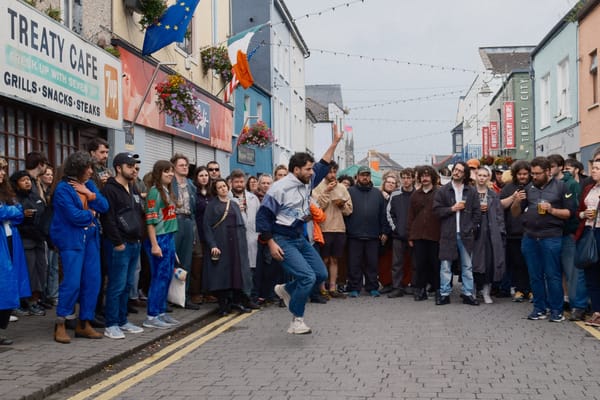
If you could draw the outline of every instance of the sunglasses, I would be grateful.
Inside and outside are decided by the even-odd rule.
[[[210,172],[217,172],[221,170],[218,168],[208,168],[206,169]]]

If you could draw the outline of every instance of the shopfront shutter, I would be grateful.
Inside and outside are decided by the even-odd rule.
[[[144,153],[144,156],[141,161],[141,169],[142,175],[148,172],[151,172],[155,162],[159,160],[170,160],[172,153],[172,143],[171,136],[167,134],[154,131],[147,130],[146,133]]]

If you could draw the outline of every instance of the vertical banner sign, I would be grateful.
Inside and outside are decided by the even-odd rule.
[[[0,94],[60,114],[73,117],[93,124],[116,129],[122,129],[121,78],[121,61],[111,56],[105,51],[85,41],[64,26],[21,2],[2,0],[0,6]]]
[[[489,124],[489,133],[490,141],[489,146],[490,150],[498,150],[499,148],[498,122],[496,121],[491,121]]]
[[[515,103],[513,102],[504,102],[504,116],[505,120],[504,129],[504,148],[509,149],[516,149],[515,140],[515,132],[514,125],[515,121],[514,117]]]
[[[490,145],[489,137],[490,129],[488,126],[484,126],[483,128],[482,126],[482,147],[483,155],[486,156],[490,155]]]

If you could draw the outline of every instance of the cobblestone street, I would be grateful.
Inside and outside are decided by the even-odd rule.
[[[600,341],[573,322],[530,321],[525,318],[531,305],[514,303],[507,299],[498,299],[495,304],[476,307],[461,304],[457,295],[452,297],[452,305],[435,306],[432,300],[417,303],[409,296],[399,299],[361,297],[357,299],[333,300],[326,305],[309,305],[305,320],[313,329],[313,335],[293,336],[285,333],[291,317],[286,310],[272,307],[253,314],[154,375],[116,396],[121,399],[262,399],[464,399],[600,399],[597,380],[600,375],[600,365],[595,357],[600,350]],[[72,388],[66,392],[76,393],[80,390]]]

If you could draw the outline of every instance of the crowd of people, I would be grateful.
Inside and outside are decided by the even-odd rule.
[[[9,173],[7,161],[0,158],[0,329],[21,317],[46,315],[46,311],[56,307],[55,342],[71,343],[70,328],[76,337],[121,339],[148,329],[169,329],[180,323],[168,314],[172,306],[167,299],[175,268],[185,269],[185,309],[197,310],[202,302],[216,302],[221,316],[234,312],[245,313],[274,303],[287,308],[293,316],[288,331],[292,335],[312,332],[304,320],[306,303],[386,294],[391,299],[412,295],[415,302],[434,297],[436,306],[449,305],[458,274],[462,303],[472,306],[494,303],[493,297],[511,297],[514,302],[532,302],[529,320],[564,321],[566,309],[570,319],[600,328],[600,263],[581,265],[576,262],[578,239],[591,232],[600,245],[599,205],[600,195],[600,149],[595,153],[588,178],[580,161],[556,155],[515,162],[509,169],[481,166],[476,159],[454,164],[447,178],[428,165],[383,174],[381,189],[372,185],[370,168],[361,165],[354,176],[340,175],[333,156],[342,134],[336,134],[330,147],[318,162],[305,152],[292,155],[288,166],[277,166],[272,175],[249,176],[237,169],[226,178],[221,177],[219,164],[213,161],[190,172],[190,160],[182,153],[156,163],[143,179],[139,176],[140,156],[128,152],[116,154],[108,167],[109,144],[99,137],[88,142],[86,151],[71,153],[60,167],[53,169],[40,151],[27,154],[24,169]],[[127,319],[141,307],[146,308],[146,317],[140,327]],[[12,345],[12,339],[0,335],[0,345]]]

